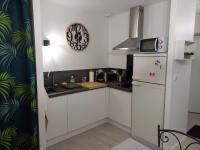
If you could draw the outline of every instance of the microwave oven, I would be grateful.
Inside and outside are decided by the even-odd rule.
[[[140,52],[143,53],[166,53],[167,51],[167,47],[168,41],[167,43],[167,38],[162,38],[158,37],[160,38],[155,38],[141,39],[140,42]]]

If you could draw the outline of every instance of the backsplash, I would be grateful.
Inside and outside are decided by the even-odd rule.
[[[111,70],[115,70],[121,73],[122,71],[126,71],[125,69],[109,68],[99,68],[95,69],[91,69],[77,70],[60,71],[58,71],[50,72],[50,75],[49,72],[45,72],[44,73],[44,81],[45,87],[52,86],[53,76],[54,73],[54,84],[58,84],[64,82],[69,82],[72,75],[73,76],[74,76],[76,82],[78,83],[82,82],[82,78],[85,77],[86,77],[87,81],[89,81],[89,71],[92,70],[95,72],[96,72],[96,70],[102,69],[103,71],[107,73],[111,71]],[[125,79],[125,77],[123,77],[123,82]],[[94,78],[95,80],[95,77]]]

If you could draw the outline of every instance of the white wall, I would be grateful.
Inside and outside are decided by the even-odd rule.
[[[126,56],[127,52],[112,51],[112,48],[121,42],[128,38],[129,18],[129,11],[110,17],[108,22],[108,18],[105,18],[103,15],[95,14],[78,10],[75,11],[66,9],[66,7],[61,5],[52,3],[53,2],[46,0],[41,1],[43,35],[43,39],[48,38],[57,46],[45,47],[44,50],[44,71],[65,70],[85,69],[103,67],[126,68]],[[144,17],[144,37],[164,36],[168,36],[169,14],[169,1],[165,1],[155,4],[145,6]],[[66,41],[65,35],[65,31],[68,26],[74,22],[79,22],[84,24],[88,29],[90,33],[90,42],[89,46],[85,51],[81,52],[74,52],[68,45]]]
[[[176,40],[193,40],[194,29],[196,8],[196,0],[171,0],[170,23],[169,41],[168,60],[167,78],[166,93],[165,116],[165,128],[167,128],[181,131],[186,132],[187,128],[188,115],[189,103],[190,79],[191,75],[191,61],[178,61],[174,59],[174,50],[175,44],[174,44]]]
[[[109,20],[109,67],[116,68],[121,68],[125,69],[126,67],[126,56],[127,52],[119,51],[113,51],[112,48],[124,41],[128,38],[129,32],[129,11],[110,17]]]
[[[143,36],[144,38],[159,37],[168,37],[169,35],[169,28],[170,10],[170,3],[169,1],[165,1],[163,2],[157,3],[152,5],[146,6],[144,10],[144,25]]]
[[[200,13],[197,13],[196,16],[196,20],[195,29],[195,33],[200,33]]]
[[[193,50],[195,54],[195,58],[192,62],[192,69],[191,76],[190,93],[190,100],[189,111],[192,112],[200,113],[200,91],[199,93],[200,89],[200,37],[198,36],[199,37],[195,37],[195,44],[193,48]]]
[[[126,66],[126,56],[127,52],[115,51],[112,50],[113,47],[119,44],[128,38],[129,32],[129,11],[113,16],[109,18],[109,67],[124,68],[125,70]],[[144,38],[155,37],[160,37],[165,36],[163,37],[168,37],[169,29],[169,16],[170,6],[169,1],[165,1],[163,2],[162,2],[150,5],[144,7],[144,34]],[[128,53],[132,53],[130,52],[128,52]]]
[[[48,0],[42,0],[41,3],[42,16],[43,38],[49,38],[51,43],[51,48],[44,48],[44,71],[58,70],[56,71],[66,70],[87,69],[91,68],[106,67],[108,66],[108,23],[107,19],[102,15],[86,12],[79,10],[71,10],[66,8],[68,7],[56,4]],[[89,45],[87,49],[81,52],[76,52],[69,47],[66,40],[65,33],[68,26],[75,22],[82,23],[88,29],[90,36],[90,41]]]

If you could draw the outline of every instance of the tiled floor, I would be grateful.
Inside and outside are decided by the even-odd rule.
[[[109,150],[120,143],[124,141],[130,137],[130,134],[127,133],[109,124],[104,124],[104,125],[97,127],[84,133],[77,136],[73,137],[68,140],[62,142],[52,146],[47,149],[48,150]]]
[[[194,125],[199,125],[200,127],[200,114],[190,113],[189,112],[188,125],[188,130],[192,128]],[[186,148],[187,145],[193,142],[195,142],[189,139],[185,139],[187,140],[184,140],[183,147],[183,149]],[[187,150],[200,150],[200,145],[193,145]],[[179,148],[176,149],[179,150]]]
[[[200,125],[200,114],[189,113],[188,124],[188,130],[190,129],[195,125]],[[187,146],[191,143],[194,142],[194,141],[188,138],[186,139],[182,142],[182,149],[184,150],[186,147]],[[187,150],[200,150],[200,145],[193,144],[195,145],[191,145],[191,147]],[[180,149],[179,147],[175,147],[177,148],[173,150],[180,150]]]
[[[120,143],[124,141],[130,137],[130,134],[127,133],[121,130],[120,129],[109,124],[105,124],[101,126],[100,126],[86,132],[62,142],[52,146],[47,149],[48,150],[109,150]],[[188,130],[194,126],[195,125],[200,125],[200,115],[191,113],[189,114],[188,125]],[[200,146],[194,145],[188,150],[200,150]],[[190,142],[192,142],[188,139],[184,141],[183,147],[189,143]],[[179,148],[176,149],[179,150]]]

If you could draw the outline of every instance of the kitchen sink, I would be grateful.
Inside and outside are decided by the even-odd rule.
[[[45,87],[47,93],[49,94],[57,92],[60,93],[60,92],[64,92],[76,90],[77,90],[85,88],[80,85],[75,83],[70,83],[65,86],[61,85],[54,87]]]
[[[63,85],[61,86],[67,89],[75,89],[82,88],[82,86],[78,84],[74,83],[68,83],[67,85]]]
[[[47,93],[51,93],[56,92],[55,88],[51,87],[45,87],[45,89]]]

